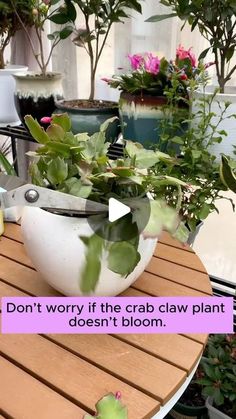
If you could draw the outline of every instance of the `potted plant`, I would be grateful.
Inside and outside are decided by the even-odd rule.
[[[197,64],[196,59],[190,48],[186,50],[180,45],[176,52],[176,59],[168,61],[166,58],[160,58],[152,53],[130,55],[129,56],[131,67],[131,71],[120,75],[115,75],[110,79],[104,79],[110,87],[121,89],[121,95],[119,105],[123,134],[126,139],[138,141],[147,146],[149,144],[158,144],[162,130],[163,121],[171,122],[174,112],[176,117],[183,121],[188,118],[189,104],[187,89],[191,86],[193,88],[197,86],[204,72],[204,68],[201,63]]]
[[[14,97],[15,83],[12,75],[18,72],[26,71],[27,67],[15,65],[15,66],[6,64],[5,59],[5,51],[12,38],[20,27],[20,25],[16,17],[13,7],[9,1],[4,0],[0,2],[0,20],[1,24],[0,31],[0,89],[1,93],[0,98],[0,126],[13,125],[11,126],[19,125],[20,123],[14,104]],[[32,24],[31,13],[31,2],[28,0],[15,0],[15,6],[17,11],[21,18],[22,22],[27,26]]]
[[[197,381],[202,374],[200,366],[198,368],[193,379],[185,391],[176,404],[167,416],[167,418],[171,419],[186,419],[190,418],[199,419],[208,419],[208,410],[207,410],[205,397],[202,396],[202,387]]]
[[[114,222],[108,222],[107,213],[100,217],[86,215],[82,217],[61,215],[45,211],[39,208],[25,207],[22,220],[22,230],[26,248],[36,268],[53,287],[67,295],[117,295],[130,286],[144,270],[152,255],[156,245],[157,238],[163,228],[171,232],[174,236],[186,241],[188,233],[178,216],[181,205],[182,190],[189,186],[176,178],[154,174],[150,169],[159,161],[173,163],[172,157],[157,151],[146,150],[139,144],[127,142],[124,152],[124,157],[114,161],[107,158],[108,145],[105,141],[105,130],[108,124],[102,125],[99,132],[91,136],[85,133],[74,136],[70,131],[71,123],[67,115],[53,115],[51,125],[45,132],[31,116],[26,116],[26,123],[32,135],[42,145],[35,153],[37,159],[31,167],[32,182],[38,185],[54,189],[104,204],[108,204],[111,197],[129,206],[132,212]],[[179,198],[173,207],[168,206],[159,193],[159,186],[163,183],[175,185]],[[152,194],[150,199],[145,198],[148,192]]]
[[[104,2],[103,0],[92,1],[74,0],[69,0],[69,3],[74,3],[83,17],[84,25],[79,28],[75,28],[75,35],[73,41],[78,47],[84,48],[88,55],[90,63],[90,92],[88,100],[82,100],[62,101],[57,104],[60,113],[65,111],[69,114],[72,121],[72,130],[74,133],[81,132],[88,132],[90,135],[98,131],[100,126],[105,120],[114,116],[118,116],[118,110],[117,103],[107,101],[95,100],[95,87],[97,68],[105,46],[109,34],[114,23],[119,22],[124,22],[124,19],[128,18],[128,12],[134,10],[141,13],[141,6],[139,0],[108,0]],[[107,132],[107,138],[111,140],[115,138],[119,132],[117,119],[109,128]]]
[[[236,69],[236,65],[230,62],[234,55],[236,45],[235,40],[236,35],[235,18],[235,4],[233,0],[205,0],[199,1],[195,0],[183,2],[182,0],[161,0],[160,3],[171,8],[172,12],[169,14],[152,16],[148,21],[157,22],[167,18],[177,16],[182,20],[189,23],[192,31],[196,26],[209,43],[209,47],[202,52],[199,58],[204,58],[209,51],[213,52],[219,89],[219,94],[215,96],[214,111],[220,113],[220,109],[223,103],[232,103],[228,110],[228,116],[232,115],[232,118],[227,121],[227,125],[221,124],[219,129],[227,131],[228,137],[219,144],[215,144],[212,152],[220,158],[220,153],[224,153],[228,155],[233,155],[233,145],[236,145],[235,134],[235,121],[234,116],[236,113],[236,93],[235,88],[228,85]],[[203,94],[205,98],[212,93],[212,89],[206,89],[203,93],[199,93],[198,96]],[[219,121],[216,117],[215,124]]]
[[[201,364],[204,375],[198,381],[203,388],[202,394],[207,397],[206,406],[207,406],[210,419],[234,419],[236,416],[236,334],[232,335],[211,335],[205,352],[205,356],[202,360]]]
[[[191,111],[185,121],[188,127],[185,129],[181,129],[181,122],[174,115],[171,121],[164,121],[161,127],[160,146],[175,158],[174,164],[167,166],[162,162],[158,162],[153,169],[158,176],[161,173],[175,177],[191,185],[191,193],[184,189],[182,198],[181,211],[181,216],[189,230],[194,233],[189,238],[191,245],[200,226],[210,213],[217,210],[216,204],[218,199],[224,197],[224,191],[229,188],[236,192],[233,168],[235,160],[228,162],[227,158],[223,156],[223,162],[222,166],[211,152],[212,145],[220,143],[226,134],[220,130],[218,126],[214,124],[215,116],[212,106],[214,99],[214,95],[199,100],[200,105],[197,110],[194,102],[198,99],[193,98]],[[165,195],[166,200],[170,204],[176,200],[176,194],[172,187],[163,184],[160,188],[160,193]],[[221,108],[221,121],[227,121],[227,106]],[[172,101],[172,92],[170,89],[167,93]]]
[[[10,0],[11,7],[15,14],[15,18],[19,25],[24,31],[28,40],[28,43],[39,68],[39,72],[30,72],[23,74],[17,74],[14,76],[16,81],[16,88],[15,101],[18,114],[24,124],[24,116],[30,112],[39,122],[43,116],[52,114],[55,109],[55,100],[63,99],[62,80],[62,75],[58,73],[49,72],[48,68],[54,49],[61,40],[65,39],[72,33],[73,29],[69,23],[73,21],[76,15],[75,9],[72,4],[59,6],[55,7],[56,1],[40,0],[32,0],[30,3],[31,7],[30,12],[35,37],[29,30],[17,9],[15,0]],[[48,35],[50,43],[50,47],[47,53],[44,40],[48,22],[53,22],[58,23],[59,27],[55,32]]]

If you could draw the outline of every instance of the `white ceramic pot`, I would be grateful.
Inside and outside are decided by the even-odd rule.
[[[231,104],[228,108],[224,116],[225,119],[220,123],[218,127],[218,131],[222,130],[226,131],[227,135],[226,137],[223,137],[223,141],[221,143],[217,143],[210,147],[209,150],[212,154],[216,156],[219,162],[221,153],[223,153],[230,156],[235,157],[234,150],[234,146],[236,146],[236,121],[235,117],[228,118],[232,115],[236,116],[236,87],[226,87],[224,94],[217,94],[214,99],[212,105],[211,111],[218,115],[212,118],[212,124],[217,125],[221,111],[221,106],[224,110],[224,102],[230,102]],[[193,107],[193,112],[196,112],[198,109],[199,99],[206,98],[206,99],[210,97],[214,91],[215,87],[209,85],[204,92],[194,92],[193,96],[196,100]]]
[[[211,397],[208,397],[206,401],[206,406],[208,410],[208,414],[210,419],[234,419],[229,416],[225,414],[213,406],[213,401]]]
[[[24,243],[28,254],[37,270],[49,284],[63,294],[70,296],[79,296],[83,294],[80,288],[81,275],[85,262],[86,248],[79,236],[89,236],[94,234],[85,218],[75,218],[56,215],[37,208],[29,207],[25,207],[22,218],[22,231]],[[114,296],[119,294],[129,287],[142,273],[149,262],[154,252],[156,246],[157,240],[151,239],[144,239],[140,236],[139,251],[141,255],[141,260],[132,273],[125,278],[109,270],[107,266],[106,254],[103,255],[101,272],[98,283],[95,290],[91,295],[98,296]]]
[[[0,128],[8,125],[15,126],[22,124],[18,116],[15,106],[14,101],[15,81],[12,75],[26,72],[28,68],[23,66],[12,65],[0,70]]]

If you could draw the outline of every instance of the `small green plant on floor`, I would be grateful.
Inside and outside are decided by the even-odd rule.
[[[105,396],[100,400],[97,402],[96,407],[97,413],[93,416],[86,414],[83,419],[128,419],[128,415],[127,408],[123,406],[120,400],[120,394],[118,391],[115,396],[111,393]]]
[[[203,390],[202,392],[205,397],[209,396],[213,398],[213,404],[220,410],[232,418],[236,418],[236,334],[232,335],[210,335],[204,357],[201,362],[201,367],[203,372],[202,376],[197,382],[202,386]]]

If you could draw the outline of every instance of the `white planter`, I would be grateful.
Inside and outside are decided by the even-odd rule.
[[[20,121],[15,107],[14,100],[15,85],[15,81],[13,77],[14,74],[23,73],[27,71],[27,67],[23,66],[12,65],[0,70],[0,128],[8,125],[15,126],[20,125]]]
[[[226,87],[226,93],[222,94],[217,94],[214,99],[211,111],[217,114],[215,115],[220,115],[221,111],[220,106],[224,106],[224,102],[230,102],[231,104],[228,108],[225,114],[226,119],[219,124],[218,131],[223,130],[227,132],[227,137],[223,137],[223,142],[214,144],[209,150],[212,154],[216,156],[219,162],[221,153],[231,156],[236,157],[233,153],[234,149],[233,145],[236,146],[236,120],[234,117],[228,118],[229,116],[234,115],[236,116],[236,87]],[[198,108],[198,99],[203,98],[209,98],[213,93],[215,88],[213,86],[209,86],[204,93],[202,92],[194,92],[194,97],[196,100],[193,107],[193,112],[196,112]],[[219,120],[218,116],[212,118],[212,122],[215,126]]]
[[[25,207],[22,219],[22,231],[24,243],[28,254],[37,270],[50,285],[62,293],[69,296],[78,296],[83,294],[80,288],[80,283],[81,273],[84,267],[86,247],[80,239],[79,236],[89,236],[94,233],[85,218],[78,218],[66,217],[50,213],[37,208]],[[152,256],[156,246],[157,240],[151,239],[144,239],[140,237],[139,251],[141,255],[141,260],[133,272],[126,279],[109,270],[107,266],[106,254],[103,255],[101,272],[98,283],[95,290],[91,295],[98,296],[114,296],[119,294],[129,287],[142,273],[149,262]]]
[[[211,397],[208,397],[206,401],[206,406],[208,410],[209,418],[212,419],[234,419],[229,416],[225,414],[219,410],[217,408],[213,407],[212,402],[213,402]]]

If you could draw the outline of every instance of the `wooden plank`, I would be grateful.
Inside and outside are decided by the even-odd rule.
[[[207,342],[208,338],[208,335],[206,334],[184,334],[182,335],[190,339],[203,344],[205,346]]]
[[[54,341],[63,345],[63,347],[69,348],[74,352],[81,355],[87,360],[91,360],[104,369],[104,370],[109,371],[117,377],[127,381],[138,388],[151,396],[156,398],[162,402],[162,404],[167,402],[175,393],[180,384],[183,383],[186,376],[186,373],[172,365],[139,350],[119,340],[107,335],[80,335],[79,338],[75,335],[50,335]]]
[[[5,227],[4,236],[5,237],[12,239],[19,242],[23,242],[22,237],[21,231],[21,227],[18,225],[14,223],[5,223]]]
[[[196,290],[180,284],[174,282],[150,273],[144,272],[139,278],[132,286],[134,288],[147,293],[154,296],[164,297],[173,296],[189,296],[193,297],[208,296],[206,293],[197,291]]]
[[[150,397],[138,390],[96,367],[73,354],[42,337],[37,335],[0,335],[0,352],[27,370],[30,374],[35,376],[54,389],[70,397],[73,401],[81,404],[87,409],[94,410],[95,403],[106,394],[110,392],[115,393],[120,390],[122,396],[122,401],[127,406],[129,414],[129,419],[139,419],[150,418],[154,413],[158,411],[160,406],[159,402]],[[112,353],[111,359],[119,364],[119,357],[116,358],[116,354]],[[81,336],[75,336],[77,341],[81,341]],[[144,371],[147,376],[149,371]]]
[[[14,241],[5,237],[2,237],[0,241],[0,255],[1,255],[16,261],[29,267],[33,268],[33,265],[31,261],[27,255],[23,245],[20,243]]]
[[[199,258],[195,254],[190,252],[186,252],[180,249],[175,248],[161,243],[158,243],[155,250],[154,255],[157,257],[170,261],[179,265],[186,266],[192,269],[194,269],[201,272],[206,273],[206,270]]]
[[[145,271],[159,276],[188,287],[202,292],[210,295],[212,294],[212,290],[209,279],[208,275],[191,269],[187,267],[184,267],[168,261],[153,257],[150,262]]]
[[[204,345],[206,344],[208,339],[208,335],[206,334],[180,334],[183,336],[195,341],[196,342],[201,344]],[[133,296],[142,297],[146,295],[146,294],[142,292],[135,289],[129,288],[129,289],[122,293],[121,295],[128,296]]]
[[[41,276],[34,270],[13,261],[4,257],[0,256],[0,279],[4,280],[9,284],[16,287],[25,292],[38,296],[57,296],[61,295],[44,281],[43,281]]]
[[[138,334],[139,335],[131,334],[126,334],[122,335],[114,335],[121,339],[125,342],[130,343],[136,347],[162,359],[163,360],[185,370],[188,374],[191,372],[202,353],[203,349],[203,345],[179,335],[175,334],[142,334],[144,335]],[[173,352],[173,347],[175,349]]]
[[[1,357],[0,358],[1,381],[0,402],[1,409],[12,417],[19,419],[51,419],[56,417],[58,419],[75,419],[82,418],[86,412],[30,375],[8,361]]]
[[[180,242],[176,239],[172,238],[169,233],[163,231],[159,239],[158,238],[158,242],[171,246],[181,249],[185,251],[191,252],[194,253],[193,249],[187,244],[184,244]]]

